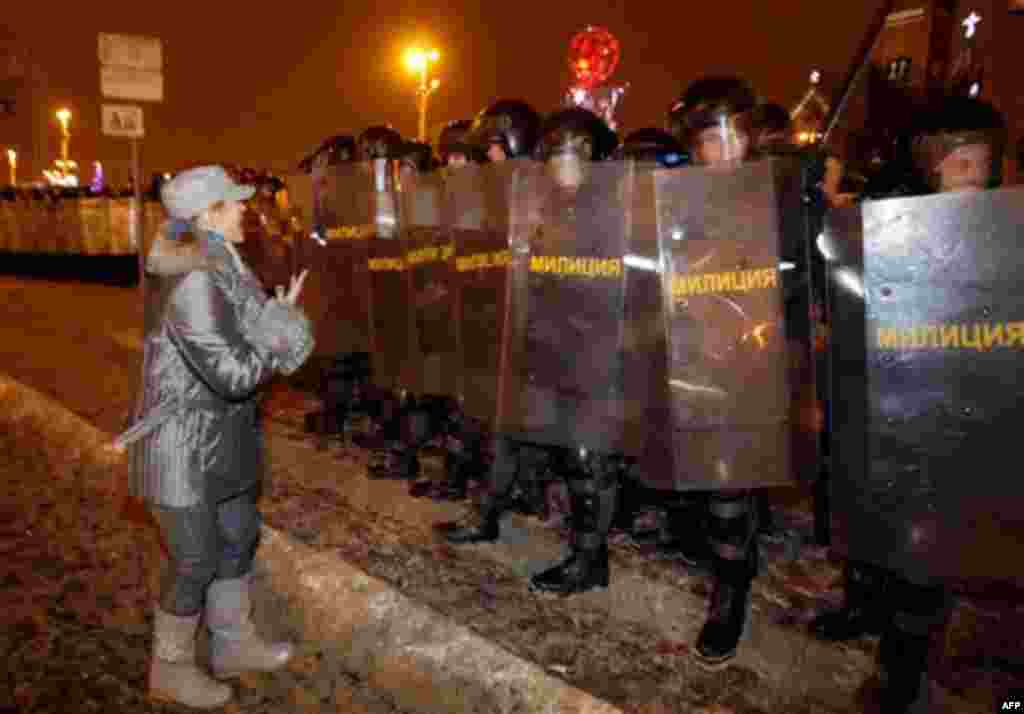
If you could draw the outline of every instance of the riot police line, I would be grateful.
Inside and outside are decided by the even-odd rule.
[[[518,488],[536,506],[545,478],[565,479],[571,498],[570,556],[531,578],[531,590],[572,594],[609,584],[608,533],[615,521],[628,527],[644,496],[664,499],[680,558],[708,562],[716,582],[696,653],[711,666],[733,658],[744,629],[752,580],[758,571],[758,491],[767,487],[812,485],[825,465],[849,568],[845,606],[813,623],[816,635],[833,640],[881,632],[882,711],[905,711],[920,694],[929,636],[948,614],[948,579],[972,578],[1019,581],[1019,487],[1003,476],[996,454],[1019,410],[1010,330],[1022,313],[1014,280],[1021,254],[1014,241],[1021,193],[1013,189],[964,193],[942,163],[953,156],[961,174],[985,165],[981,187],[998,185],[1001,121],[978,102],[949,101],[907,146],[909,171],[881,176],[869,197],[902,196],[826,213],[821,155],[789,149],[756,152],[755,94],[735,78],[709,78],[692,83],[669,115],[671,133],[648,130],[623,144],[594,114],[573,108],[543,118],[522,101],[501,101],[441,137],[442,170],[424,171],[430,161],[383,126],[325,148],[317,166],[313,237],[301,245],[300,263],[311,270],[306,299],[324,369],[325,409],[310,420],[318,431],[338,431],[357,409],[373,416],[377,438],[371,476],[418,478],[418,450],[431,441],[445,444],[446,480],[415,485],[441,498],[465,499],[470,478],[486,482],[485,493],[461,521],[437,526],[452,543],[492,542]],[[916,328],[983,324],[1005,326],[1003,340],[970,351],[914,337]],[[819,348],[823,321],[832,332],[827,351]],[[988,155],[964,158],[979,144]]]

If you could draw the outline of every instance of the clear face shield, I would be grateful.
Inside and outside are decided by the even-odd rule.
[[[592,151],[590,140],[585,137],[564,136],[560,141],[551,145],[546,152],[545,161],[548,173],[560,187],[567,189],[577,189],[584,183],[586,172],[586,166],[589,162]]]
[[[378,236],[384,238],[392,238],[397,236],[398,227],[394,188],[396,184],[396,162],[382,158],[369,162],[369,168],[373,176],[373,180],[375,203],[375,222]]]
[[[750,145],[750,134],[747,118],[743,115],[720,115],[713,118],[713,123],[698,131],[694,140],[693,153],[697,163],[714,168],[728,168],[741,164],[748,156]]]
[[[511,158],[510,152],[512,148],[505,143],[512,140],[507,136],[512,121],[507,117],[493,116],[478,120],[477,126],[472,130],[467,138],[468,142],[476,145],[479,151],[485,155],[490,162],[499,162]]]

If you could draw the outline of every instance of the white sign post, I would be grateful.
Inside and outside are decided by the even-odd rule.
[[[135,101],[163,102],[162,43],[160,39],[140,36],[100,33],[98,39],[101,91],[105,98]],[[137,106],[104,104],[102,108],[102,125],[104,135],[130,138],[132,145],[132,166],[134,189],[132,232],[132,241],[138,251],[140,289],[144,289],[144,273],[145,249],[143,232],[144,208],[142,200],[139,140],[144,134],[142,108]]]

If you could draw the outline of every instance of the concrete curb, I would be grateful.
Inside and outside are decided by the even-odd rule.
[[[330,553],[318,552],[279,532],[266,528],[260,551],[272,590],[288,599],[299,619],[298,626],[305,637],[344,643],[342,658],[350,670],[365,674],[373,687],[391,692],[399,705],[414,711],[493,714],[528,712],[551,714],[622,714],[620,709],[547,674],[543,669],[510,653],[455,622],[407,598],[379,579],[373,578]]]
[[[463,626],[414,601],[330,553],[319,552],[274,529],[265,527],[258,563],[272,592],[288,602],[299,630],[306,640],[321,642],[339,653],[350,670],[366,678],[374,688],[388,691],[399,705],[417,712],[464,714],[623,714],[620,709],[546,673],[541,667],[513,655]],[[127,478],[125,457],[107,447],[112,437],[36,391],[0,373],[0,427],[16,434],[40,435],[45,450],[41,456],[54,465],[76,464],[75,476],[81,487],[109,499],[124,498]]]

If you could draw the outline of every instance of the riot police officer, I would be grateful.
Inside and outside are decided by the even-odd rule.
[[[518,487],[527,492],[528,502],[542,497],[542,485],[536,475],[553,467],[563,470],[566,455],[538,449],[535,445],[517,442],[498,434],[494,441],[494,458],[488,475],[487,486],[478,510],[463,522],[439,524],[438,529],[450,543],[492,542],[499,537],[499,521],[503,512],[512,505],[513,490]],[[597,116],[584,110],[567,110],[555,114],[544,123],[545,147],[538,146],[540,156],[557,168],[556,174],[565,182],[580,171],[580,162],[607,158],[618,142],[614,134]],[[533,112],[525,112],[521,102],[500,102],[494,107],[512,110],[508,120],[503,120],[497,115],[484,112],[474,131],[478,145],[500,146],[502,153],[490,152],[500,162],[507,148],[513,157],[528,157],[532,152],[526,151],[525,139],[536,139],[540,131],[534,131]],[[585,589],[593,586],[591,570],[577,570],[574,580],[558,577],[559,584],[544,577],[537,584],[542,590],[552,586]],[[595,558],[603,558],[604,575],[596,580],[607,580],[607,549],[598,544]],[[567,459],[574,463],[578,457],[574,455]],[[576,559],[580,565],[585,565],[584,560]],[[576,147],[572,153],[567,147]]]
[[[379,159],[395,159],[401,156],[404,142],[399,132],[387,125],[373,125],[361,132],[357,140],[357,159],[363,161],[373,161]]]
[[[441,164],[445,167],[455,169],[462,167],[471,161],[479,161],[481,157],[477,155],[476,148],[466,140],[472,126],[472,120],[465,119],[450,121],[441,131],[438,141],[438,153]]]
[[[931,633],[943,629],[950,613],[950,595],[943,581],[917,578],[864,562],[846,561],[844,604],[837,610],[821,614],[810,624],[813,635],[829,641],[849,640],[868,634],[881,634],[879,657],[881,676],[880,704],[883,714],[904,714],[922,697],[921,683],[926,670]],[[884,181],[894,197],[958,191],[977,191],[1000,186],[1006,132],[1003,118],[991,104],[975,98],[954,95],[931,100],[920,113],[921,121],[900,143],[904,153],[894,159],[899,170]],[[873,200],[887,197],[876,189],[869,194]]]
[[[483,153],[488,160],[495,162],[520,158],[530,158],[539,137],[541,122],[540,114],[526,101],[515,99],[502,99],[483,109],[474,120],[466,140]]]
[[[480,424],[456,414],[450,416],[449,422],[454,424],[452,441],[458,445],[457,450],[450,450],[446,457],[446,483],[438,484],[436,490],[450,500],[465,496],[468,479],[482,472],[486,473],[487,487],[478,511],[461,521],[437,523],[436,530],[451,543],[493,542],[499,535],[498,521],[505,509],[518,505],[520,511],[540,512],[542,495],[535,487],[530,494],[516,500],[513,491],[520,487],[516,477],[522,468],[523,474],[543,469],[543,463],[520,464],[520,452],[498,437],[492,445],[493,457],[489,466],[485,466],[486,437]],[[501,99],[483,109],[465,132],[453,127],[449,134],[453,150],[461,148],[472,161],[497,161],[531,158],[538,138],[541,120],[539,113],[527,102],[517,99]],[[534,487],[539,483],[536,478],[525,479]]]
[[[422,174],[428,173],[437,168],[432,148],[429,144],[417,141],[404,141],[400,153],[400,169]]]
[[[310,173],[313,169],[315,163],[321,161],[326,167],[356,160],[356,146],[355,139],[350,135],[343,134],[329,137],[325,140],[309,155],[299,163],[299,169],[306,173]]]
[[[682,558],[699,563],[705,553],[703,542],[709,541],[715,583],[708,617],[698,638],[697,652],[706,664],[719,664],[733,657],[745,625],[751,585],[758,568],[756,495],[750,489],[694,493],[691,502],[669,513],[669,520],[675,522]],[[755,94],[746,82],[736,77],[710,76],[692,82],[671,110],[668,119],[668,130],[688,149],[695,164],[711,168],[725,168],[740,164],[747,159],[753,147],[752,114],[757,103]]]
[[[409,406],[404,395],[391,393],[387,390],[373,385],[364,387],[366,394],[367,410],[375,424],[377,435],[362,443],[373,451],[367,472],[370,478],[412,478],[418,473],[419,465],[415,448],[403,443],[402,434],[403,421]],[[377,163],[382,160],[399,161],[409,154],[410,147],[396,130],[387,125],[373,125],[361,132],[356,141],[356,158],[376,176],[373,185],[387,184],[391,177],[377,173],[388,170]],[[375,194],[375,222],[378,228],[377,239],[392,239],[396,237],[397,225],[395,218],[397,210],[392,193],[378,190]]]
[[[556,448],[552,459],[557,473],[566,479],[570,496],[572,533],[570,554],[562,561],[533,576],[530,581],[531,590],[564,594],[577,593],[608,584],[609,576],[607,539],[616,508],[616,497],[624,463],[620,455],[595,450],[592,444],[563,444]],[[587,166],[611,157],[618,143],[617,137],[604,121],[591,112],[581,108],[570,108],[553,113],[543,123],[536,157],[546,164],[559,192],[559,200],[564,201],[575,218],[568,226],[581,231],[572,238],[576,241],[589,239],[587,232],[598,228],[600,218],[590,227],[579,216],[584,212],[591,214],[597,194],[588,180]],[[592,344],[569,345],[558,343],[547,347],[571,350],[577,357],[567,368],[577,371],[582,369],[581,363],[594,363],[585,350],[598,348]],[[571,402],[557,404],[558,419],[571,423],[581,417],[576,411],[584,407]],[[575,378],[563,376],[554,380],[573,384]]]

